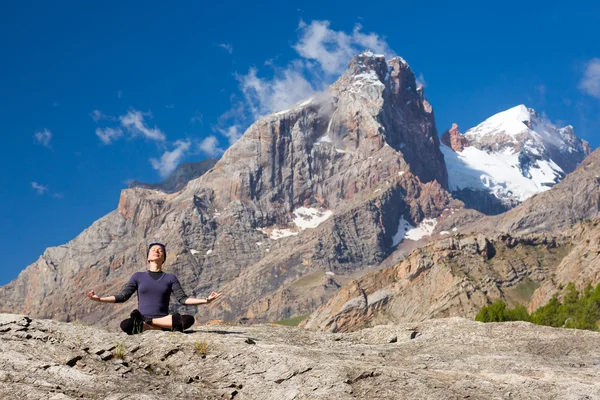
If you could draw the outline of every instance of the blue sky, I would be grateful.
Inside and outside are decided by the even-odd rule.
[[[455,121],[463,131],[497,112],[522,103],[544,113],[554,122],[573,125],[577,135],[589,141],[595,149],[600,143],[600,50],[598,28],[600,8],[597,2],[508,1],[500,2],[400,2],[376,3],[360,1],[320,2],[305,1],[299,6],[282,2],[264,3],[179,1],[73,2],[14,1],[0,4],[0,130],[3,142],[0,207],[1,238],[5,251],[0,277],[0,284],[6,284],[50,247],[68,242],[94,221],[117,207],[120,192],[131,179],[156,183],[179,162],[200,160],[225,150],[256,117],[302,98],[334,81],[353,53],[367,47],[404,57],[424,83],[426,96],[433,106],[440,134]]]

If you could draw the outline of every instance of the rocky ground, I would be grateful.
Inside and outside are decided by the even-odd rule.
[[[429,320],[423,323],[379,326],[350,333],[324,333],[271,325],[237,326],[216,325],[200,326],[186,334],[152,331],[133,336],[72,323],[63,323],[50,320],[33,320],[21,315],[0,314],[0,398],[39,399],[153,399],[176,398],[199,399],[466,399],[600,399],[600,333],[543,327],[524,323],[483,324],[459,318]]]

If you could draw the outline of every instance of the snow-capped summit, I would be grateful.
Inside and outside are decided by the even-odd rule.
[[[547,190],[569,173],[591,152],[590,144],[575,136],[571,125],[560,129],[532,109],[520,105],[494,115],[461,135],[456,126],[442,135],[442,148],[448,169],[450,189],[469,206],[487,213],[498,213],[512,207],[537,193]]]
[[[472,128],[465,133],[466,136],[471,136],[475,137],[480,136],[486,136],[502,134],[510,136],[514,138],[525,131],[530,128],[530,124],[531,116],[529,111],[524,105],[520,105],[499,113],[487,119],[476,127]]]

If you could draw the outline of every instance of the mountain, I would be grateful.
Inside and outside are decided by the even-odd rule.
[[[442,147],[449,174],[449,187],[453,194],[470,208],[474,208],[487,214],[497,214],[504,212],[534,195],[547,190],[563,179],[565,175],[573,171],[591,151],[589,143],[575,136],[572,126],[558,128],[540,115],[535,110],[520,105],[490,117],[480,124],[466,131],[464,135],[460,134],[456,125],[442,135]]]
[[[353,58],[346,72],[322,95],[257,120],[211,169],[176,192],[150,190],[138,187],[122,190],[118,208],[99,220],[67,244],[49,249],[7,286],[0,287],[1,310],[63,320],[79,320],[100,324],[113,324],[135,307],[134,301],[120,305],[97,305],[81,295],[86,288],[104,295],[116,294],[134,271],[145,270],[145,248],[149,242],[162,241],[168,245],[167,271],[175,273],[190,296],[205,296],[212,290],[222,290],[226,294],[216,307],[201,311],[199,318],[234,320],[245,317],[253,321],[269,321],[310,313],[337,292],[341,286],[387,258],[409,233],[414,240],[429,234],[438,222],[465,206],[449,194],[447,173],[436,129],[434,115],[408,64],[399,57],[386,61],[384,57],[367,51]],[[183,306],[173,305],[173,310],[184,311]]]
[[[418,321],[426,319],[454,316],[473,317],[483,305],[502,299],[511,305],[526,304],[532,310],[542,305],[570,281],[575,282],[580,291],[588,284],[596,285],[600,280],[600,148],[584,159],[579,167],[551,189],[536,195],[504,214],[481,218],[455,232],[445,231],[438,235],[439,239],[411,252],[406,258],[387,268],[367,274],[347,285],[303,322],[302,327],[318,330],[347,331],[379,324]]]

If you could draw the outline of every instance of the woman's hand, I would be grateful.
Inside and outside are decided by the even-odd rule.
[[[220,292],[218,293],[213,291],[206,299],[208,303],[209,303],[219,298],[224,293]]]
[[[94,290],[90,290],[92,291],[85,291],[86,296],[90,299],[94,301],[101,302],[100,297],[95,294]]]

